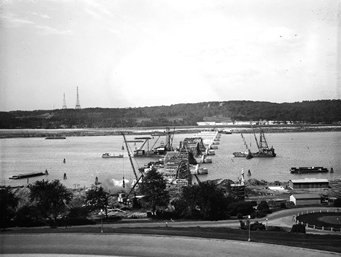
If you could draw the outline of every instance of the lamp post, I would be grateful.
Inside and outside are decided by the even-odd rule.
[[[250,220],[251,216],[249,214],[248,216],[249,230],[249,234],[248,241],[250,242],[251,241],[250,234]]]
[[[104,212],[102,208],[99,213],[99,214],[101,217],[101,233],[103,233],[103,218]]]

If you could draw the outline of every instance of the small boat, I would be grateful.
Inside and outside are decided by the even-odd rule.
[[[208,169],[206,168],[198,168],[197,173],[197,175],[203,175],[208,174]]]
[[[117,154],[104,153],[103,155],[102,153],[102,158],[122,158],[125,156],[122,154],[115,155]]]
[[[49,175],[48,174],[47,172],[33,172],[35,173],[30,173],[22,174],[14,175],[8,179],[20,179],[32,177],[45,175]]]
[[[322,173],[330,171],[326,168],[322,167],[301,167],[295,168],[297,167],[292,167],[290,170],[290,172],[295,174],[308,173]]]
[[[208,174],[208,170],[207,168],[199,167],[198,163],[197,165],[190,167],[190,171],[192,175],[204,175]]]
[[[59,135],[54,135],[50,136],[48,136],[44,139],[66,139],[66,137]]]

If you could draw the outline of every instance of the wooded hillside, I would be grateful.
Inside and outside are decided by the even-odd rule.
[[[0,128],[4,129],[27,128],[71,128],[75,127],[82,128],[104,128],[137,127],[172,126],[192,126],[201,121],[214,121],[218,122],[227,121],[247,121],[251,120],[256,121],[260,120],[277,121],[289,121],[297,123],[318,123],[329,124],[336,123],[341,121],[341,100],[319,100],[317,101],[308,101],[289,103],[278,103],[246,101],[205,102],[190,104],[177,104],[169,106],[144,107],[134,108],[101,108],[71,109],[42,110],[30,111],[20,111],[0,112]]]

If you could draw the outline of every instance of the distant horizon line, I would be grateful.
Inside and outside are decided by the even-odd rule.
[[[333,99],[327,99],[309,100],[305,100],[289,102],[285,101],[286,102],[277,102],[265,101],[245,100],[237,100],[217,101],[198,102],[194,103],[181,103],[165,105],[154,105],[148,106],[128,107],[98,107],[100,106],[95,107],[91,107],[73,108],[66,108],[60,107],[62,108],[46,109],[31,109],[27,110],[19,109],[14,110],[4,111],[1,110],[0,112],[6,112],[27,111],[43,111],[64,110],[71,110],[92,109],[98,108],[103,109],[126,109],[131,108],[136,109],[141,108],[160,107],[164,107],[178,105],[186,104],[215,103],[239,102],[255,102],[272,103],[276,104],[295,103],[309,102],[326,101],[340,101],[341,99],[341,98],[337,98]]]

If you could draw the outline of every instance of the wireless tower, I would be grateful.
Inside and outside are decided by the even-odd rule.
[[[77,96],[75,109],[81,109],[79,98],[78,87],[77,88]]]
[[[62,109],[67,109],[66,101],[65,97],[65,93],[64,92],[63,99],[63,104]]]

